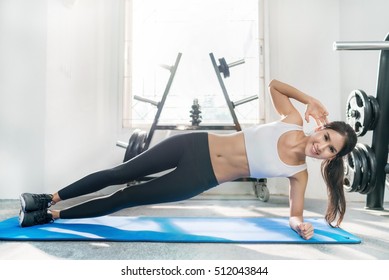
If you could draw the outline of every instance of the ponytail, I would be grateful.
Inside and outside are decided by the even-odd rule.
[[[342,221],[345,214],[346,208],[346,203],[343,185],[343,179],[344,175],[343,166],[343,159],[337,156],[333,159],[324,160],[321,165],[321,172],[324,180],[327,186],[328,197],[328,201],[327,210],[325,215],[325,219],[330,226],[335,227],[331,224],[338,218],[335,226],[338,227]]]

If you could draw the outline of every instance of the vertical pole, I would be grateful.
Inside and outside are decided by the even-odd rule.
[[[230,99],[223,81],[222,77],[221,77],[219,69],[215,59],[213,53],[209,53],[215,71],[220,85],[229,109],[230,113],[232,117],[237,131],[241,131],[241,127],[238,120],[234,110],[234,106]]]
[[[178,53],[174,66],[169,69],[171,72],[170,77],[164,91],[161,101],[159,102],[157,111],[153,122],[151,126],[150,131],[146,140],[145,145],[143,150],[147,150],[149,147],[152,138],[159,120],[159,119],[168,94],[178,67],[182,54],[183,53]]]
[[[378,74],[377,87],[377,96],[376,96],[379,106],[379,119],[376,127],[373,132],[372,147],[375,153],[377,165],[376,182],[374,190],[367,195],[366,205],[366,209],[383,210],[385,185],[385,179],[386,175],[385,171],[385,167],[387,163],[388,153],[389,127],[388,128],[389,120],[389,50],[381,50]],[[385,40],[389,42],[389,33]]]

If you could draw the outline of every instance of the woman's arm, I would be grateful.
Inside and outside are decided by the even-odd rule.
[[[313,236],[314,232],[313,226],[309,223],[305,223],[303,218],[304,202],[304,198],[308,177],[307,170],[299,173],[294,176],[289,178],[290,182],[289,198],[290,206],[290,214],[289,223],[290,227],[298,233],[301,237],[305,239],[309,239]]]
[[[306,105],[307,105],[305,113],[305,119],[308,123],[311,115],[316,121],[317,125],[321,125],[329,121],[327,119],[328,112],[324,106],[316,99],[295,88],[292,86],[277,80],[272,80],[269,84],[269,89],[274,107],[279,114],[284,117],[284,121],[301,125],[303,124],[301,116],[297,109],[295,108],[290,99],[294,99]]]

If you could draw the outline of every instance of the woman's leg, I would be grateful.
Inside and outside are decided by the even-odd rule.
[[[165,175],[150,181],[121,189],[110,195],[93,199],[61,211],[53,211],[53,218],[63,218],[67,219],[74,218],[82,218],[106,215],[124,208],[145,205],[183,200],[193,197],[218,184],[213,171],[209,155],[208,141],[208,137],[206,133],[194,133],[192,137],[186,142],[186,149],[184,149],[176,169]]]
[[[96,172],[89,175],[58,191],[58,193],[54,194],[53,201],[56,202],[95,192],[112,185],[118,185],[127,183],[143,177],[149,175],[174,168],[177,166],[187,145],[187,140],[190,136],[190,134],[184,135],[176,135],[165,140],[146,151],[128,161],[113,168]]]

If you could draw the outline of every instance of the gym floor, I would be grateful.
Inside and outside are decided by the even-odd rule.
[[[347,211],[342,228],[362,239],[362,243],[349,245],[335,244],[330,245],[314,244],[216,244],[161,243],[101,242],[70,242],[66,241],[54,242],[18,242],[0,241],[0,260],[7,260],[168,260],[389,260],[389,211],[378,211],[364,210],[364,202],[349,202]],[[204,195],[183,202],[133,208],[120,211],[115,215],[144,216],[228,216],[234,217],[245,216],[283,217],[288,216],[288,197],[272,195],[268,202],[261,202],[252,195],[236,197],[208,195]],[[326,200],[306,199],[305,217],[322,217],[326,207]],[[18,215],[19,207],[19,200],[0,200],[0,220]],[[69,204],[78,202],[73,200]],[[67,206],[64,202],[61,207]]]

